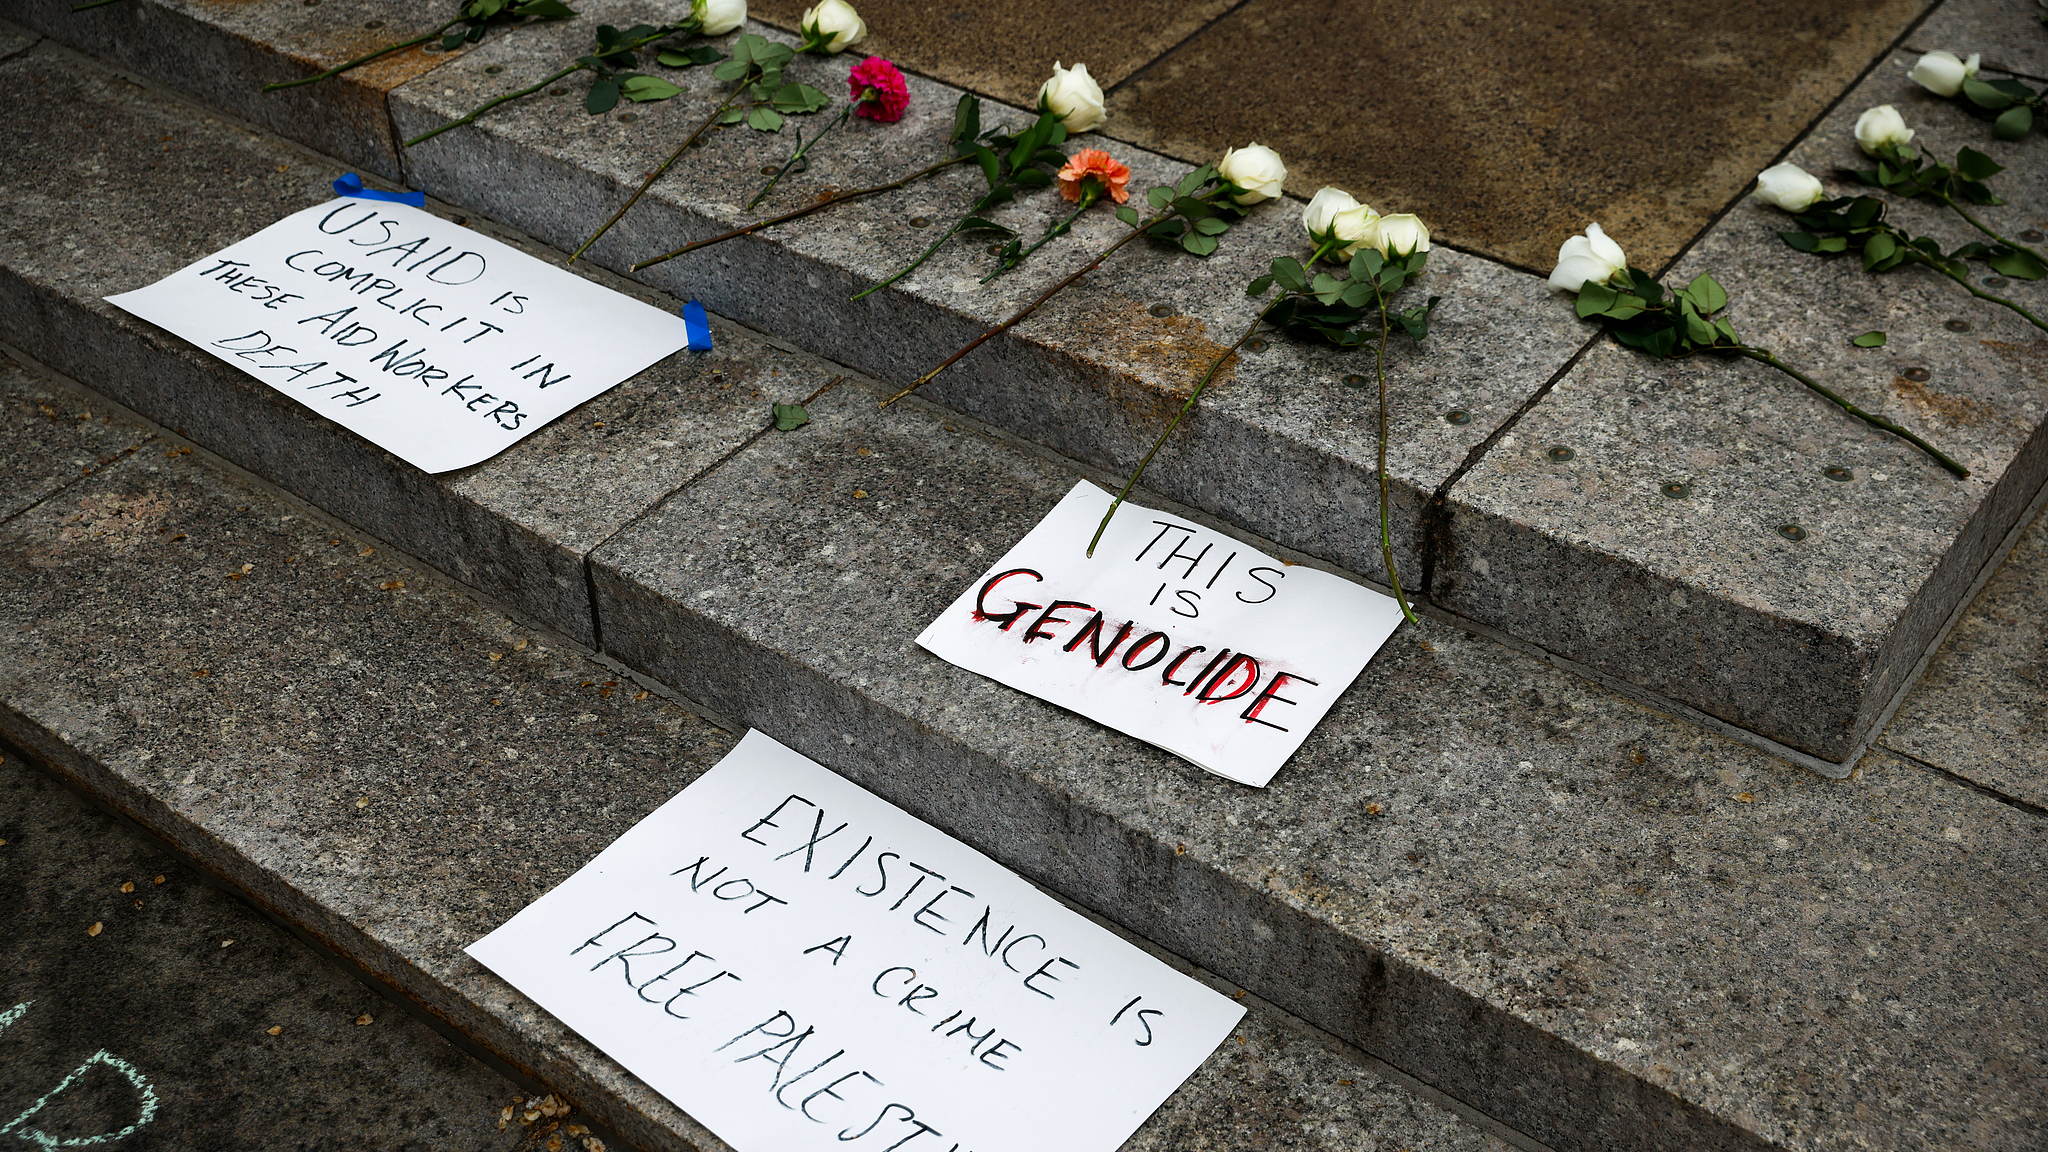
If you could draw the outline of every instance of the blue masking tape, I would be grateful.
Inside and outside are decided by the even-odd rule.
[[[713,343],[706,313],[700,302],[691,299],[682,306],[681,315],[685,322],[688,339],[688,349],[698,351],[708,351],[713,349]]]
[[[423,192],[395,193],[365,188],[359,176],[351,171],[333,181],[334,192],[340,196],[406,204],[418,208],[424,208],[425,197]]]

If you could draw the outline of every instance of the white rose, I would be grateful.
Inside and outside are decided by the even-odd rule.
[[[706,35],[721,35],[737,28],[745,21],[747,14],[745,0],[692,0],[692,14],[699,23],[702,33]]]
[[[837,54],[863,41],[867,34],[867,27],[852,5],[845,0],[823,0],[819,4],[805,11],[799,21],[809,43],[812,31],[816,31],[815,44],[827,54]]]
[[[1598,223],[1590,224],[1585,234],[1572,236],[1561,245],[1556,266],[1549,279],[1550,286],[1576,294],[1587,281],[1605,284],[1614,274],[1627,268],[1627,259],[1621,247],[1606,235]]]
[[[1974,53],[1965,61],[1946,51],[1936,50],[1923,55],[1908,74],[1908,78],[1940,96],[1953,98],[1960,92],[1964,81],[1977,75],[1981,61],[1981,55]]]
[[[1430,232],[1417,215],[1404,213],[1378,217],[1368,230],[1365,241],[1366,246],[1377,249],[1389,257],[1401,257],[1430,250]]]
[[[1883,145],[1904,146],[1914,137],[1914,131],[1906,127],[1902,117],[1892,105],[1887,104],[1870,108],[1860,115],[1854,126],[1854,135],[1861,149],[1867,154],[1875,155]]]
[[[1106,119],[1103,91],[1090,75],[1085,64],[1077,64],[1071,69],[1065,69],[1056,61],[1051,78],[1041,88],[1037,104],[1041,111],[1049,111],[1060,117],[1062,124],[1070,135],[1086,132],[1100,126]]]
[[[1233,196],[1233,201],[1242,207],[1280,197],[1287,171],[1278,153],[1263,145],[1253,143],[1242,149],[1228,149],[1216,168],[1220,176],[1243,191]]]
[[[1358,202],[1347,192],[1331,186],[1325,186],[1317,191],[1303,213],[1303,226],[1312,239],[1319,239],[1329,234],[1336,216],[1341,212],[1358,207]]]
[[[1372,246],[1376,228],[1381,218],[1369,205],[1359,204],[1336,214],[1331,225],[1336,237],[1346,243],[1332,254],[1332,259],[1348,261],[1361,247]]]
[[[1802,212],[1827,196],[1821,181],[1795,164],[1785,161],[1763,171],[1757,178],[1757,186],[1752,194],[1754,198],[1792,213]]]

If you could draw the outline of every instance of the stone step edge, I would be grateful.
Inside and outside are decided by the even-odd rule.
[[[1393,483],[1396,520],[1408,522],[1396,528],[1397,548],[1404,570],[1426,578],[1432,567],[1427,561],[1448,545],[1450,530],[1441,516],[1434,514],[1457,480],[1504,432],[1512,428],[1520,413],[1529,406],[1525,403],[1509,416],[1501,427],[1475,447],[1471,456],[1434,490],[1425,490],[1397,477]],[[1797,750],[1761,732],[1752,732],[1744,741],[1767,740],[1773,748],[1784,747],[1803,764],[1829,775],[1840,775],[1859,757],[1881,728],[1881,724],[1873,723],[1855,735],[1857,739],[1839,763]],[[484,205],[479,209],[466,204],[460,205],[464,211],[495,217],[504,225],[531,234],[533,226],[539,222],[510,203]],[[825,267],[812,257],[787,247],[778,240],[766,237],[752,237],[743,243],[767,245],[780,251],[781,259],[768,261],[772,269],[788,263],[781,271],[790,272],[805,267]],[[901,305],[907,303],[922,318],[944,321],[950,317],[944,307],[891,288],[886,296]],[[1183,500],[1193,493],[1180,491],[1172,476],[1173,460],[1166,460],[1153,474],[1154,490],[1164,495]],[[1341,556],[1300,548],[1309,554],[1360,570],[1370,567],[1377,559],[1376,555]],[[399,117],[400,105],[407,104],[406,90],[411,86],[404,83],[384,95],[384,102],[390,116]],[[1007,334],[996,342],[1013,344],[1033,359],[1044,360],[1046,356],[1028,340]],[[1687,700],[1683,706],[1688,716],[1706,717],[1713,704],[1710,699]],[[1091,363],[1086,353],[1076,354],[1060,351],[1052,358],[1068,360],[1086,369]],[[420,174],[417,170],[426,160],[415,161],[408,152],[402,159],[409,179],[417,179]],[[672,279],[656,273],[652,279],[626,278],[655,290],[661,290],[661,281]],[[845,349],[826,348],[821,355],[843,361]],[[1721,600],[1723,607],[1732,612],[1744,613],[1748,610],[1734,601]],[[1560,364],[1561,369],[1576,361],[1585,349],[1581,346]],[[486,130],[478,126],[457,131],[448,139],[462,139],[464,134]],[[1600,553],[1603,557],[1631,568],[1636,567],[1633,561]],[[210,108],[213,113],[231,121],[240,121],[234,113]],[[499,139],[497,144],[517,150],[522,147],[518,142]],[[1601,675],[1602,683],[1618,684],[1624,682],[1611,675]],[[193,97],[174,90],[171,94],[176,99],[193,102]],[[602,251],[591,254],[590,261],[603,265],[604,258]],[[1200,427],[1184,430],[1181,439],[1200,434]],[[1252,531],[1259,532],[1254,518],[1241,517]],[[1266,435],[1256,427],[1244,426],[1253,436]],[[1427,597],[1429,589],[1419,586],[1415,591],[1418,596]],[[1898,698],[1894,695],[1886,704],[1886,711],[1895,706]],[[651,200],[641,211],[659,211]],[[1956,605],[1950,605],[1945,618],[1952,619]],[[540,235],[535,238],[543,243],[550,243],[548,236]],[[53,43],[63,43],[54,37],[49,37]],[[1595,667],[1582,662],[1577,667]],[[1980,570],[1974,578],[1981,578],[1984,570]],[[1547,389],[1548,380],[1537,394]],[[1581,555],[1580,550],[1573,550],[1572,555]]]
[[[614,1114],[602,1105],[631,1109],[592,1079],[579,1091],[555,1087],[563,1082],[515,1054],[519,1046],[510,1029],[495,1027],[491,1010],[432,976],[308,896],[290,904],[265,898],[255,879],[270,873],[151,794],[128,784],[94,759],[0,699],[0,749],[9,748],[130,830],[192,866],[197,874],[249,906],[328,960],[530,1093],[553,1091],[578,1101],[602,1101],[596,1116]],[[489,611],[505,615],[564,654],[595,663],[738,736],[745,729],[674,688],[487,596],[378,536],[363,531],[136,412],[0,343],[0,353],[89,400],[93,406],[150,432],[150,443],[186,447],[211,465],[331,529],[354,536]],[[1289,1031],[1524,1152],[1558,1152],[1552,1146],[1431,1085],[1043,885],[1027,880],[1048,896],[1180,972],[1270,1018]],[[1039,455],[1058,459],[1036,445],[1018,444]]]

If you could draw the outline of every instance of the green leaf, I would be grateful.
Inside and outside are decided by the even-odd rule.
[[[1987,260],[1990,267],[2010,277],[2029,281],[2042,279],[2048,270],[2032,253],[2020,250],[2009,250]]]
[[[1038,168],[1025,167],[1014,171],[1011,176],[1011,181],[1018,185],[1026,187],[1047,187],[1053,183],[1053,177]]]
[[[1846,252],[1848,248],[1848,238],[1839,236],[1817,238],[1817,251],[1823,253],[1835,253]]]
[[[810,419],[807,411],[802,405],[774,403],[772,408],[775,430],[784,432],[791,431],[808,423]]]
[[[1863,266],[1867,271],[1873,268],[1879,263],[1891,257],[1897,251],[1897,244],[1888,233],[1879,232],[1870,236],[1863,246],[1862,255]]]
[[[669,99],[681,93],[682,88],[656,77],[641,74],[621,79],[620,90],[626,98],[637,103],[656,102]]]
[[[962,145],[975,139],[980,134],[980,104],[978,98],[971,94],[963,94],[956,105],[951,142],[957,145]]]
[[[2013,103],[2012,99],[1988,83],[1975,77],[1964,79],[1962,86],[1962,94],[1974,104],[1985,109],[1994,110],[2007,108]]]
[[[1395,318],[1410,338],[1418,342],[1426,338],[1429,319],[1442,296],[1430,296],[1423,306],[1406,310],[1396,314]]]
[[[1246,295],[1254,298],[1262,296],[1271,289],[1276,279],[1271,275],[1263,275],[1256,278],[1247,286]]]
[[[1576,313],[1582,319],[1605,314],[1618,300],[1620,293],[1614,289],[1604,284],[1588,280],[1582,287],[1576,301]]]
[[[1164,186],[1158,186],[1149,190],[1146,198],[1154,210],[1163,210],[1174,199],[1174,192],[1172,188]]]
[[[1873,348],[1882,347],[1886,344],[1887,336],[1886,332],[1873,330],[1854,337],[1851,341],[1852,346],[1863,348]]]
[[[1183,248],[1190,253],[1199,257],[1208,256],[1218,248],[1217,238],[1190,230],[1180,241]]]
[[[1713,344],[1715,331],[1711,325],[1695,313],[1689,312],[1684,317],[1687,337],[1695,344],[1701,346],[1709,346]]]
[[[1369,279],[1376,277],[1383,268],[1385,261],[1383,254],[1378,249],[1368,248],[1361,248],[1351,259],[1349,270],[1353,277]]]
[[[713,48],[701,46],[684,51],[663,50],[657,55],[658,62],[664,66],[674,68],[684,68],[704,65],[724,60],[725,56]]]
[[[596,80],[592,85],[586,98],[586,109],[589,114],[596,115],[609,111],[618,104],[621,92],[619,83],[609,78]]]
[[[2025,105],[2015,105],[1996,118],[1993,127],[1993,134],[1995,138],[2003,140],[2017,140],[2023,137],[2031,130],[2033,119],[2032,109]]]
[[[1742,342],[1730,323],[1725,317],[1715,319],[1713,323],[1716,332],[1730,344],[1738,344]]]
[[[772,102],[776,111],[786,114],[806,114],[816,112],[830,103],[830,98],[817,89],[798,83],[788,83],[777,89]]]
[[[1811,253],[1818,251],[1819,237],[1810,232],[1800,231],[1780,231],[1778,234],[1785,243],[1796,250]]]
[[[1859,228],[1866,227],[1876,222],[1882,215],[1884,208],[1883,202],[1871,197],[1860,196],[1853,199],[1843,214],[1844,221],[1850,228]]]
[[[1344,305],[1361,308],[1374,299],[1373,283],[1369,280],[1360,280],[1354,279],[1345,286],[1339,298]]]
[[[543,19],[563,19],[572,18],[576,15],[575,11],[559,0],[522,0],[514,9],[514,15],[536,17]]]
[[[1128,226],[1135,227],[1140,221],[1140,216],[1135,209],[1126,204],[1117,206],[1114,211],[1117,218]]]
[[[1059,167],[1064,166],[1068,159],[1065,153],[1056,148],[1044,147],[1038,150],[1033,158],[1034,162]]]
[[[1152,236],[1164,239],[1169,239],[1181,236],[1186,229],[1185,222],[1175,219],[1169,219],[1153,224],[1146,229],[1146,234]]]
[[[1213,236],[1220,235],[1228,230],[1230,223],[1214,216],[1195,220],[1194,229],[1201,234]]]
[[[719,123],[727,125],[741,123],[746,117],[745,110],[737,108],[731,108],[720,114]]]
[[[1676,328],[1664,328],[1650,334],[1643,346],[1651,355],[1660,358],[1669,358],[1676,349],[1679,337]]]
[[[763,106],[756,106],[746,116],[747,125],[756,130],[766,132],[778,132],[785,123],[784,117],[771,108]]]
[[[2004,170],[2002,166],[1987,155],[1964,146],[1957,155],[1956,170],[1966,181],[1983,181]]]
[[[1288,257],[1275,258],[1271,263],[1271,271],[1274,278],[1286,291],[1293,292],[1305,291],[1306,282],[1304,269],[1298,261]]]
[[[736,81],[748,75],[752,67],[750,62],[739,57],[736,47],[735,54],[718,65],[714,70],[713,74],[716,79],[728,82]]]
[[[956,228],[960,231],[994,231],[1006,234],[1014,234],[1014,229],[979,216],[968,216],[959,222]]]
[[[1344,285],[1329,273],[1318,272],[1310,284],[1310,291],[1322,299],[1325,304],[1333,303]]]
[[[1704,273],[1697,277],[1688,285],[1687,292],[1702,314],[1710,315],[1721,310],[1727,306],[1728,298],[1724,289],[1709,275]]]
[[[1175,193],[1180,197],[1190,197],[1213,177],[1214,173],[1213,167],[1205,165],[1186,174],[1175,186]]]

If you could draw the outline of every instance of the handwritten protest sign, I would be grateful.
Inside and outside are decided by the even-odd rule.
[[[951,662],[1165,748],[1216,774],[1256,787],[1267,784],[1402,619],[1392,598],[1321,571],[1283,563],[1198,524],[1126,503],[1089,559],[1084,550],[1112,497],[1084,481],[919,636],[920,645]]]
[[[486,460],[563,414],[686,344],[684,320],[563,271],[487,237],[404,204],[338,199],[290,216],[148,287],[106,299],[168,330],[428,472],[444,472]]]
[[[467,951],[742,1152],[1046,1152],[1113,1152],[1203,1061],[1242,1016],[1242,1008],[1052,900],[1007,869],[756,731],[715,767],[630,830],[575,874]]]

